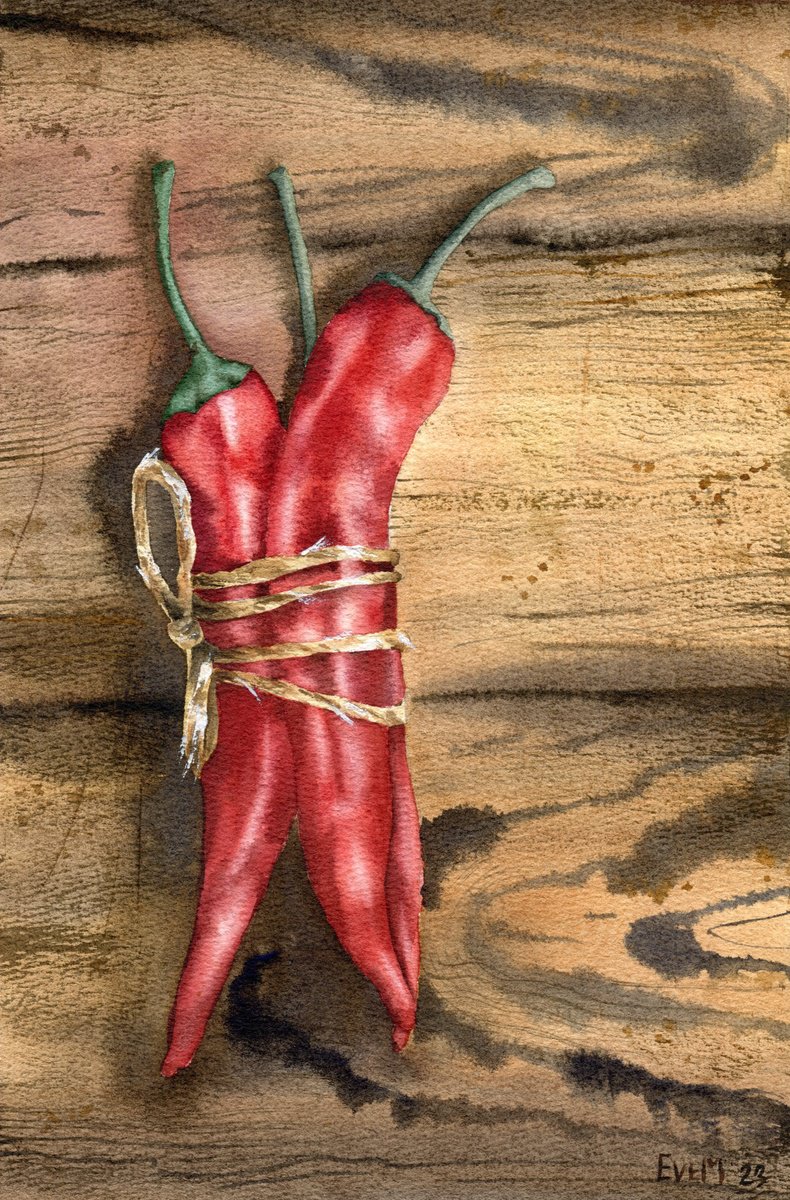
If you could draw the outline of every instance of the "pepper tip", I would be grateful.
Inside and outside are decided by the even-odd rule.
[[[399,1053],[403,1051],[409,1042],[412,1030],[399,1027],[394,1027],[392,1034],[392,1039],[393,1049]]]
[[[191,1062],[191,1058],[186,1061],[179,1061],[168,1052],[160,1068],[160,1075],[165,1078],[173,1078],[180,1070],[189,1066]]]

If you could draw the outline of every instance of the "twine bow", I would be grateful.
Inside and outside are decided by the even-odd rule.
[[[227,668],[222,664],[280,660],[317,654],[391,649],[402,650],[412,646],[407,636],[397,629],[364,634],[343,634],[314,642],[281,643],[268,646],[244,646],[222,650],[207,642],[197,618],[206,621],[232,620],[257,614],[341,588],[396,582],[402,577],[394,568],[400,555],[394,550],[344,546],[313,547],[297,555],[253,560],[229,571],[192,574],[197,545],[191,518],[191,498],[183,478],[154,451],[145,456],[134,472],[132,484],[132,510],[140,575],[168,619],[167,634],[186,656],[186,677],[181,749],[187,767],[197,778],[216,747],[218,732],[216,682],[223,682],[331,711],[346,721],[358,719],[386,726],[405,724],[405,705],[375,706],[303,688],[291,682]],[[389,569],[366,572],[352,577],[293,587],[282,592],[240,600],[205,600],[194,594],[194,588],[215,589],[268,582],[310,567],[342,561],[360,561],[387,565]],[[175,593],[165,579],[151,551],[146,488],[154,483],[167,493],[174,513],[179,566]]]

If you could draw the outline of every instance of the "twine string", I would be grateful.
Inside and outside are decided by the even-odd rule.
[[[265,612],[341,588],[398,582],[402,575],[394,569],[400,557],[395,550],[357,546],[313,547],[299,555],[264,558],[242,564],[230,571],[192,574],[197,547],[191,516],[191,499],[187,486],[176,470],[154,451],[146,455],[135,470],[132,483],[132,509],[139,573],[167,618],[167,634],[186,656],[186,675],[181,750],[187,768],[198,778],[218,743],[217,682],[243,686],[257,695],[266,694],[330,711],[346,721],[363,720],[388,727],[405,724],[405,703],[381,706],[360,703],[341,696],[313,691],[287,681],[233,669],[228,664],[285,660],[318,654],[380,650],[404,650],[412,644],[400,629],[363,634],[342,634],[317,641],[292,642],[263,646],[244,646],[221,650],[206,641],[199,621],[233,620]],[[349,578],[295,586],[283,592],[242,600],[206,600],[194,594],[194,589],[208,590],[269,582],[311,567],[343,561],[383,564],[389,569],[370,571]],[[168,494],[174,515],[179,568],[174,592],[157,565],[151,547],[147,500],[149,484],[161,487]]]

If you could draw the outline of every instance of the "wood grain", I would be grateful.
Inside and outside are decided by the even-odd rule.
[[[378,998],[340,952],[311,895],[296,842],[289,848],[240,954],[237,970],[194,1068],[173,1088],[156,1077],[170,995],[191,924],[199,828],[195,786],[180,778],[172,749],[178,718],[158,710],[54,709],[47,717],[24,714],[3,721],[3,912],[3,1061],[15,1107],[6,1125],[6,1178],[48,1186],[63,1175],[76,1195],[119,1163],[119,1195],[221,1188],[288,1185],[305,1177],[361,1195],[400,1195],[404,1171],[420,1197],[433,1184],[484,1186],[500,1197],[518,1183],[542,1195],[649,1195],[658,1148],[733,1161],[747,1151],[770,1161],[773,1183],[784,1177],[783,1140],[788,1121],[786,953],[765,938],[766,917],[787,912],[787,705],[772,693],[719,696],[712,692],[688,698],[601,696],[434,700],[415,704],[411,751],[423,814],[427,876],[420,1030],[405,1057],[393,1060]]]
[[[402,473],[392,513],[393,536],[403,552],[408,577],[402,591],[404,621],[420,646],[410,665],[411,686],[420,694],[475,686],[668,687],[779,682],[786,668],[785,576],[788,496],[781,442],[788,402],[780,382],[787,351],[785,303],[771,282],[775,253],[662,243],[627,256],[540,252],[497,242],[471,251],[445,275],[440,295],[458,338],[458,369],[448,398],[420,435]],[[129,267],[96,277],[74,311],[80,285],[69,276],[48,279],[46,310],[24,299],[29,281],[8,282],[17,327],[6,330],[6,360],[16,382],[6,410],[5,517],[4,660],[9,701],[72,697],[75,680],[45,651],[73,615],[95,643],[79,670],[79,695],[99,699],[149,695],[156,664],[173,654],[135,574],[126,488],[133,466],[156,441],[156,421],[171,342],[165,330],[133,332],[146,315],[138,270]],[[222,348],[243,360],[252,347],[236,339]],[[232,259],[240,281],[252,268],[251,259]],[[208,286],[209,311],[224,308]],[[54,404],[41,405],[41,377]],[[281,383],[284,357],[268,375]],[[128,379],[139,381],[139,394],[130,401]]]
[[[616,3],[429,6],[225,0],[109,5],[97,0],[19,0],[0,16],[5,167],[0,178],[0,292],[3,400],[0,418],[0,909],[2,1112],[0,1191],[10,1197],[216,1197],[231,1188],[249,1196],[634,1200],[662,1195],[658,1154],[681,1166],[722,1160],[721,1195],[736,1195],[742,1164],[765,1164],[770,1195],[790,1186],[788,1060],[787,522],[787,5],[778,3]],[[298,384],[298,317],[288,255],[267,171],[282,160],[292,169],[311,253],[321,322],[379,270],[409,272],[481,193],[539,161],[556,171],[557,190],[528,196],[481,227],[443,272],[436,295],[457,337],[452,390],[420,434],[402,472],[392,510],[393,539],[403,552],[402,621],[418,647],[406,660],[413,707],[408,744],[423,821],[425,959],[417,1036],[395,1060],[378,998],[339,950],[311,894],[295,836],[250,931],[194,1068],[169,1084],[156,1075],[172,993],[190,930],[198,875],[199,803],[176,760],[182,664],[134,570],[128,495],[133,466],[158,440],[158,414],[187,361],[155,275],[147,170],[161,156],[178,162],[173,231],[179,279],[212,345],[255,365],[286,404]]]

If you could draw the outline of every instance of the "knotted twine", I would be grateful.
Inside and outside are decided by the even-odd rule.
[[[363,704],[340,696],[312,691],[287,681],[231,669],[223,664],[281,660],[318,654],[407,648],[412,646],[407,636],[397,629],[364,634],[343,634],[312,642],[295,642],[261,646],[244,646],[223,650],[206,641],[199,621],[224,621],[255,615],[341,588],[398,582],[402,575],[394,569],[400,557],[395,550],[340,545],[310,548],[295,556],[271,557],[250,561],[231,570],[211,573],[192,573],[197,547],[191,516],[191,496],[179,473],[154,451],[144,457],[134,472],[132,484],[132,510],[140,575],[167,618],[167,634],[186,656],[186,677],[181,750],[188,768],[197,778],[217,745],[218,729],[216,683],[223,682],[330,711],[346,721],[363,720],[388,727],[405,724],[405,703],[387,706]],[[389,569],[371,571],[356,576],[293,587],[285,591],[246,599],[205,600],[193,593],[195,588],[207,590],[270,582],[307,568],[342,561],[388,564]],[[173,592],[156,562],[151,547],[147,503],[147,485],[156,484],[168,494],[174,515],[179,567]]]

